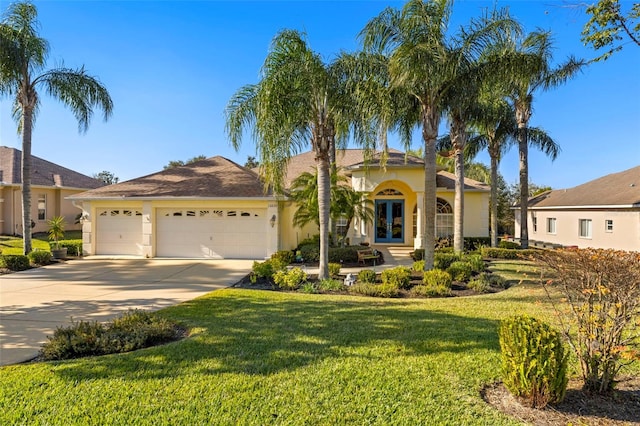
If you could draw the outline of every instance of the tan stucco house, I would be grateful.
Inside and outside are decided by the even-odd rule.
[[[66,197],[102,186],[103,182],[32,155],[31,190],[32,194],[31,207],[31,215],[34,225],[32,232],[45,232],[49,229],[46,221],[56,216],[65,216],[67,230],[80,229],[81,225],[73,223],[79,211]],[[18,149],[0,146],[0,234],[9,235],[22,235],[22,194],[21,161],[22,152]]]
[[[548,191],[530,199],[528,207],[529,211],[528,230],[530,241],[567,246],[602,248],[608,248],[629,251],[640,251],[640,166],[617,173],[611,174],[572,188]],[[516,236],[520,233],[519,213],[515,213]]]
[[[310,225],[302,229],[292,226],[292,219],[297,206],[285,197],[277,197],[265,189],[256,171],[247,169],[223,157],[217,156],[181,167],[173,168],[143,177],[74,195],[68,198],[83,209],[83,249],[85,254],[126,255],[153,257],[238,258],[262,259],[279,250],[295,248],[301,240],[318,233],[316,225]],[[383,169],[376,160],[365,164],[362,149],[338,151],[337,163],[351,180],[351,184],[356,190],[364,192],[375,206],[375,223],[353,223],[346,233],[351,243],[388,244],[421,247],[422,213],[424,178],[424,165],[421,159],[392,150]],[[488,210],[489,186],[472,180],[465,180],[465,237],[488,237]],[[450,236],[453,232],[454,175],[440,170],[437,175],[438,203],[437,232],[439,236]],[[290,161],[286,178],[288,184],[304,171],[314,172],[315,168],[314,153],[308,152],[295,157]]]

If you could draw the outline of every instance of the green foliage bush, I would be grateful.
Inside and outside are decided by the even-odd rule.
[[[57,328],[54,333],[42,347],[40,351],[41,357],[46,360],[58,360],[75,358],[87,356],[126,352],[171,341],[180,337],[182,330],[174,323],[150,313],[138,310],[130,310],[107,324],[103,324],[96,322],[73,322],[71,326]]]
[[[434,256],[434,268],[436,269],[447,270],[451,264],[461,259],[461,255],[456,253],[450,252],[437,252]]]
[[[52,257],[52,253],[44,250],[35,250],[28,254],[28,257],[31,263],[38,265],[46,265],[51,263]]]
[[[412,270],[416,272],[420,272],[424,270],[424,260],[420,260],[418,261],[414,261],[414,263],[412,265]]]
[[[557,403],[563,400],[567,385],[567,364],[568,358],[563,345],[560,334],[545,323],[534,318],[523,315],[505,319],[501,321],[499,329],[499,341],[501,350],[503,382],[509,391],[526,405],[536,408],[543,408],[549,403]]]
[[[324,280],[319,281],[318,286],[321,291],[343,291],[345,288],[343,281],[334,279],[324,279]]]
[[[328,265],[329,274],[331,277],[335,277],[339,275],[340,274],[340,270],[342,265],[339,263],[331,263],[331,261]]]
[[[467,283],[467,288],[471,289],[479,293],[486,293],[490,291],[491,287],[491,283],[488,277],[489,274],[484,273],[479,275]]]
[[[307,279],[307,274],[300,268],[296,267],[289,270],[280,270],[274,273],[273,280],[278,287],[284,290],[295,290],[299,288]]]
[[[483,258],[480,254],[471,254],[462,256],[462,260],[470,264],[473,272],[478,273],[483,272],[485,268],[485,264]]]
[[[282,250],[276,252],[272,254],[271,259],[274,260],[278,261],[287,265],[291,264],[295,259],[295,256],[293,252],[288,250]]]
[[[398,288],[404,289],[408,289],[410,286],[410,282],[411,274],[409,269],[402,266],[398,266],[393,268],[384,270],[381,274],[381,280],[383,284],[390,284]]]
[[[498,242],[498,248],[509,249],[520,249],[520,244],[516,243],[516,242],[504,240],[502,240]]]
[[[83,252],[82,251],[82,239],[70,239],[68,240],[60,240],[59,243],[60,248],[67,248],[67,255],[72,256],[81,256]]]
[[[521,249],[523,250],[510,249],[483,247],[481,250],[481,255],[485,258],[500,259],[513,260],[518,259],[527,258],[539,252],[538,250],[530,249]]]
[[[425,271],[423,278],[423,284],[427,286],[434,287],[439,287],[443,286],[450,289],[452,284],[452,279],[451,275],[447,272],[442,270],[434,269],[429,271]]]
[[[262,262],[254,261],[252,267],[252,271],[254,275],[258,277],[271,279],[275,271],[274,270],[272,262],[269,260]]]
[[[362,283],[373,284],[376,282],[376,275],[375,271],[367,269],[362,269],[358,274],[358,282]]]
[[[318,289],[315,283],[309,282],[304,282],[300,288],[299,291],[306,294],[314,294],[318,293]]]
[[[447,269],[447,271],[451,276],[454,281],[462,281],[460,282],[468,281],[472,275],[473,269],[471,264],[465,261],[454,261]]]
[[[399,289],[394,285],[389,283],[385,284],[376,284],[362,283],[358,283],[348,288],[350,292],[363,295],[375,297],[382,297],[386,298],[397,297],[399,293]]]
[[[308,244],[299,246],[299,250],[304,262],[318,262],[320,254],[319,246]]]
[[[329,248],[329,262],[340,263],[346,262],[351,263],[355,263],[358,261],[357,254],[357,250],[361,250],[363,248],[360,246],[350,246],[346,247],[333,247]]]
[[[481,249],[481,247],[485,246],[489,246],[491,243],[491,237],[465,237],[464,240],[464,250],[469,252],[473,251],[477,251]]]
[[[0,255],[0,266],[8,269],[12,271],[23,271],[29,269],[30,265],[30,261],[28,256],[22,255]]]
[[[446,297],[451,295],[451,288],[444,285],[434,284],[429,284],[425,285],[419,285],[412,288],[411,291],[412,295],[416,296],[429,297]]]
[[[319,247],[320,245],[320,234],[316,234],[312,236],[301,241],[298,246],[298,250],[300,250],[302,246],[306,246],[307,245]]]

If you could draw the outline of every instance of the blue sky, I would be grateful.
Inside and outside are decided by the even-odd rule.
[[[224,131],[224,109],[231,95],[243,85],[256,82],[271,39],[280,30],[288,28],[306,31],[310,46],[330,62],[341,50],[352,51],[358,48],[356,36],[366,23],[388,6],[401,7],[403,2],[374,1],[54,1],[36,1],[42,34],[51,44],[49,64],[76,67],[83,65],[107,86],[114,101],[114,116],[106,123],[97,115],[86,134],[79,134],[74,116],[59,103],[41,93],[42,103],[33,133],[33,154],[88,175],[105,170],[111,171],[122,181],[158,171],[171,160],[184,160],[199,155],[221,155],[242,164],[255,152],[254,141],[247,137],[238,153],[229,144]],[[530,176],[533,183],[560,188],[571,187],[606,174],[638,166],[640,160],[640,47],[629,45],[607,61],[593,64],[568,84],[550,92],[536,94],[531,125],[543,127],[563,148],[555,162],[534,151],[530,151]],[[580,32],[587,19],[584,10],[567,7],[568,1],[498,1],[498,6],[509,6],[512,14],[530,31],[539,28],[552,31],[556,41],[556,61],[564,60],[569,55],[590,59],[597,55],[580,42]],[[0,145],[20,148],[21,142],[11,115],[11,100],[4,96],[0,101]],[[486,1],[458,0],[454,5],[451,29],[455,29],[493,3]],[[502,160],[500,171],[509,184],[516,182],[518,175],[518,150],[514,149]],[[391,144],[399,148],[396,136],[390,135]],[[483,154],[476,159],[488,164],[488,157]],[[5,10],[9,2],[0,0],[0,9]],[[413,146],[417,148],[423,143],[416,137]]]

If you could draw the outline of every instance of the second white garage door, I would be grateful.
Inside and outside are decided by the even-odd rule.
[[[243,209],[225,208],[223,209],[158,209],[156,213],[156,242],[157,246],[156,255],[162,257],[213,258],[264,259],[267,253],[267,229],[269,222],[266,216],[266,209]]]

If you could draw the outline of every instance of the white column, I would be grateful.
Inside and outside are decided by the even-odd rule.
[[[424,248],[423,235],[425,220],[423,212],[424,196],[424,192],[416,192],[417,200],[417,213],[416,217],[417,223],[417,233],[414,239],[414,249]]]
[[[153,216],[152,204],[149,200],[142,203],[142,255],[147,258],[154,257],[153,243],[154,239],[154,235],[156,228],[154,225]]]
[[[271,202],[268,204],[267,213],[266,223],[267,229],[267,258],[268,258],[279,249],[279,232],[281,219],[279,214],[277,202]],[[272,218],[275,218],[275,224],[271,225]]]
[[[83,255],[89,255],[96,254],[92,243],[92,232],[96,232],[96,229],[92,227],[94,211],[92,212],[91,206],[91,202],[82,202],[82,216],[81,220],[82,228],[82,249]]]

